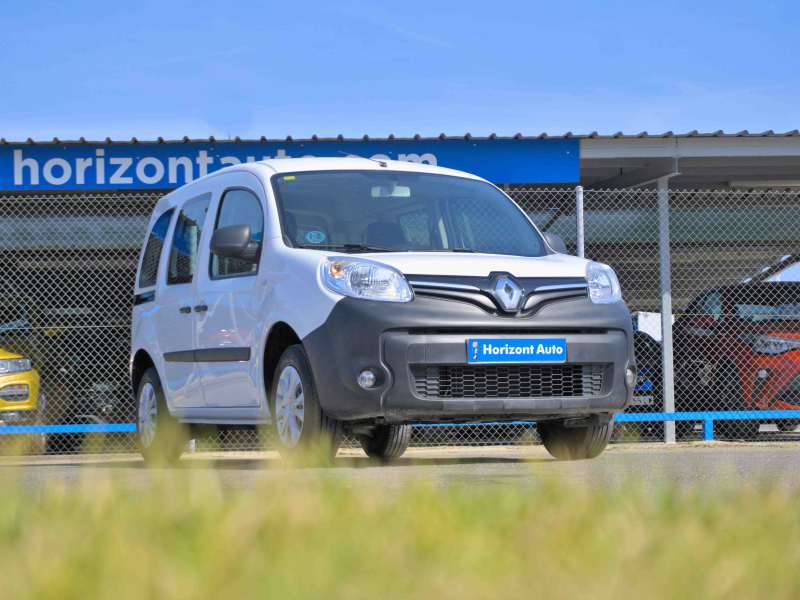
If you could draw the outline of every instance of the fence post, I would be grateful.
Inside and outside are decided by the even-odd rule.
[[[582,186],[576,186],[576,225],[577,253],[579,257],[584,257],[584,246],[585,242],[584,231],[584,199],[583,195],[584,191]]]
[[[657,182],[659,225],[659,259],[661,303],[662,363],[662,379],[664,412],[669,413],[675,412],[674,391],[672,320],[672,309],[670,259],[669,199],[668,188],[668,178],[659,178]],[[664,421],[665,443],[674,443],[676,438],[674,421]]]

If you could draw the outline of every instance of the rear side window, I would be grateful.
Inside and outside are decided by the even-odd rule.
[[[145,249],[141,270],[139,285],[142,288],[150,287],[155,285],[156,281],[160,257],[174,209],[170,209],[161,215],[156,221],[150,233]]]
[[[196,261],[199,244],[210,200],[212,194],[208,193],[186,202],[180,212],[175,226],[169,260],[168,279],[168,284],[182,284],[191,282],[195,271]]]
[[[242,189],[233,189],[225,193],[220,206],[216,229],[234,225],[249,225],[251,230],[250,243],[261,243],[263,231],[263,211],[258,197],[252,192]],[[223,258],[213,255],[211,261],[211,276],[214,277],[255,273],[257,269],[257,264],[235,259]]]
[[[423,246],[430,246],[430,242],[429,219],[426,210],[418,210],[399,216],[398,221],[403,231],[405,238],[414,243]]]
[[[464,197],[450,199],[450,206],[458,235],[461,240],[460,245],[470,248],[477,248],[485,252],[510,255],[535,255],[531,248],[530,235],[525,235],[527,223],[524,223],[509,205],[488,202],[480,198]]]

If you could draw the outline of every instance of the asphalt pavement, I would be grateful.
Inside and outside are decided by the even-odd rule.
[[[302,485],[321,479],[339,481],[347,485],[394,489],[422,480],[437,486],[467,485],[472,486],[515,484],[534,487],[547,480],[558,479],[581,485],[614,486],[632,481],[652,491],[665,482],[673,482],[685,487],[699,487],[710,493],[751,485],[778,485],[800,490],[800,444],[790,443],[766,444],[736,444],[712,442],[665,445],[615,445],[594,461],[556,462],[540,447],[493,447],[449,449],[412,449],[401,459],[385,464],[368,459],[356,450],[342,450],[330,468],[290,468],[273,453],[201,454],[186,456],[173,468],[149,468],[136,456],[52,457],[0,460],[0,485],[21,484],[25,490],[37,492],[54,483],[68,487],[93,485],[111,478],[132,491],[164,485],[182,488],[205,478],[227,490],[258,490],[282,483]]]

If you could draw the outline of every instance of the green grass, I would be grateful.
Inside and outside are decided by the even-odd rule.
[[[246,492],[227,493],[206,480],[178,489],[157,481],[150,491],[129,491],[110,481],[95,487],[54,488],[28,495],[11,486],[0,491],[0,598],[40,600],[254,598],[429,598],[440,599],[495,598],[770,598],[800,598],[800,497],[782,489],[747,489],[710,498],[701,493],[665,487],[647,495],[634,484],[608,491],[542,483],[533,490],[510,486],[460,487],[443,490],[420,483],[396,492],[315,482]]]

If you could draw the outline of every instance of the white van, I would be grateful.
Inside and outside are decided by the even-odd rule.
[[[613,416],[629,405],[636,379],[631,320],[615,274],[608,266],[568,255],[560,237],[538,231],[526,214],[497,187],[471,174],[427,165],[349,157],[271,160],[228,167],[186,185],[159,200],[151,218],[137,274],[132,321],[131,377],[138,408],[138,440],[145,459],[178,460],[194,426],[205,424],[233,427],[271,426],[281,454],[290,455],[314,444],[326,444],[334,455],[344,432],[357,436],[369,457],[398,458],[409,445],[412,424],[535,421],[545,447],[560,460],[599,456],[610,438]]]

